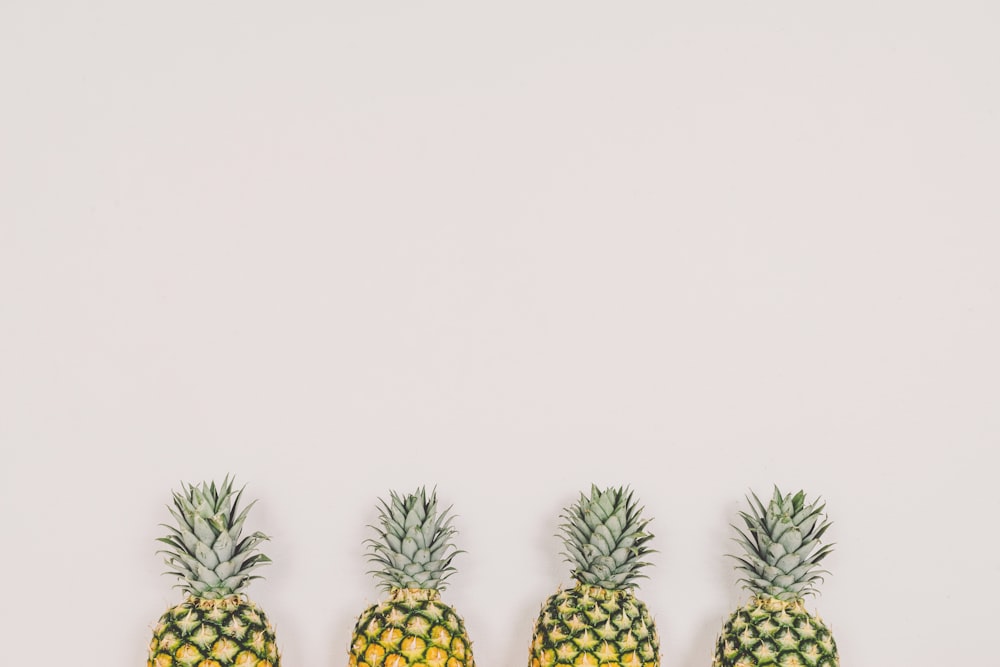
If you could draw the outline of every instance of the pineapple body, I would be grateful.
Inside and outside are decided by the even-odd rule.
[[[800,600],[789,601],[772,598],[754,598],[733,613],[727,621],[717,642],[713,667],[744,667],[774,665],[782,667],[838,667],[839,661],[836,644],[830,631],[820,618],[809,613]]]
[[[564,511],[561,529],[566,558],[574,567],[572,575],[576,583],[572,588],[557,591],[544,602],[535,623],[529,653],[529,667],[660,667],[659,640],[652,617],[645,605],[635,595],[635,580],[641,577],[640,570],[648,564],[640,559],[651,551],[647,544],[653,536],[646,530],[649,520],[642,518],[642,510],[627,487],[600,489],[592,485],[590,496],[581,494],[577,503]]]
[[[275,667],[279,662],[273,629],[262,610],[252,602],[242,597],[234,595],[219,599],[205,599],[192,597],[166,611],[154,628],[149,653],[148,667]]]
[[[597,667],[608,665],[619,667],[657,667],[659,660],[659,641],[652,618],[645,605],[628,590],[609,590],[601,587],[580,584],[550,596],[543,606],[535,625],[529,667]]]
[[[367,541],[370,548],[369,560],[377,566],[372,572],[389,594],[388,598],[367,608],[356,622],[348,653],[348,667],[475,667],[471,645],[463,620],[453,608],[443,602],[440,595],[448,578],[455,569],[450,563],[458,552],[451,541],[455,530],[451,525],[450,509],[438,512],[436,493],[422,488],[411,494],[401,495],[391,492],[389,501],[380,501],[380,527],[374,527],[378,536]]]
[[[177,525],[167,527],[171,533],[158,540],[168,547],[162,551],[171,574],[182,580],[179,586],[188,594],[183,601],[165,612],[154,627],[149,649],[147,667],[280,667],[280,657],[276,647],[274,630],[262,610],[241,592],[252,580],[260,577],[252,572],[271,561],[267,556],[257,552],[257,545],[270,538],[258,531],[243,537],[243,526],[253,502],[240,510],[241,489],[235,490],[228,475],[222,484],[185,485],[181,492],[174,492],[174,506],[170,511]]]
[[[473,667],[474,663],[469,639],[462,618],[449,606],[441,602],[438,591],[425,589],[394,589],[388,599],[371,606],[358,619],[353,635],[349,658],[349,667],[405,667],[409,665],[416,667]]]
[[[817,617],[808,612],[803,601],[804,596],[816,593],[816,583],[822,580],[820,564],[831,551],[831,545],[821,545],[820,541],[830,524],[824,517],[825,505],[818,501],[807,502],[805,493],[782,494],[776,486],[772,497],[766,505],[754,493],[749,496],[750,512],[740,512],[746,529],[737,528],[742,554],[735,556],[744,586],[752,595],[749,601],[730,615],[716,642],[713,667],[840,667],[837,647],[829,628]]]

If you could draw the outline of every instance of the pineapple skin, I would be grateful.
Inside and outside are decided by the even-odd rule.
[[[432,589],[406,589],[396,588],[391,590],[389,599],[373,605],[363,612],[357,622],[352,636],[348,663],[349,667],[474,667],[473,653],[464,622],[454,609],[441,601],[439,591]]]
[[[190,596],[183,602],[166,611],[154,628],[149,650],[148,667],[280,667],[280,658],[276,647],[274,630],[263,612],[256,604],[241,596],[233,595],[218,599],[207,599]]]
[[[783,667],[840,667],[837,647],[831,632],[822,620],[808,612],[801,600],[784,600],[756,597],[735,611],[727,621],[717,641],[712,667],[761,667],[771,665]]]
[[[617,667],[660,667],[659,638],[652,618],[646,606],[629,589],[613,590],[579,583],[574,588],[557,592],[546,600],[537,619],[529,654],[529,667],[600,667],[605,665]]]

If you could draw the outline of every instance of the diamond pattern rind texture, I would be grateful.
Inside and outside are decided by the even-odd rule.
[[[840,667],[836,644],[830,631],[821,619],[808,613],[801,601],[785,601],[774,599],[755,598],[732,614],[726,623],[716,645],[713,667],[760,667],[772,665],[783,667]]]
[[[280,667],[280,658],[276,645],[274,631],[262,610],[252,602],[237,595],[221,599],[204,599],[192,597],[165,612],[154,628],[147,667]]]
[[[441,602],[437,591],[399,589],[392,592],[390,599],[369,607],[359,618],[355,627],[349,652],[349,667],[474,667],[472,648],[464,623],[453,608]]]
[[[550,596],[543,606],[535,625],[533,641],[529,653],[529,667],[660,667],[659,640],[653,620],[644,604],[628,590],[610,590],[582,584]]]

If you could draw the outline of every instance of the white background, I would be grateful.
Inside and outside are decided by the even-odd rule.
[[[632,485],[654,519],[654,564],[639,591],[658,623],[665,667],[705,667],[723,619],[746,597],[725,554],[746,492],[805,489],[829,502],[832,574],[808,605],[832,625],[845,666],[987,664],[995,656],[998,547],[997,445],[1000,440],[1000,228],[1000,13],[995,2],[400,3],[60,2],[5,0],[0,6],[0,566],[4,582],[0,621],[4,665],[144,665],[150,626],[179,597],[155,552],[173,488],[232,472],[258,502],[248,526],[271,534],[265,550],[275,561],[249,591],[276,624],[284,665],[343,666],[354,619],[378,594],[363,555],[378,496],[427,484],[456,509],[462,555],[444,598],[466,618],[480,667],[525,666],[532,624],[542,599],[570,581],[555,534],[561,509],[590,485]]]

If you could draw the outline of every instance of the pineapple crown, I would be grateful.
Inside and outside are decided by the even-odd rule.
[[[602,491],[592,484],[590,498],[582,493],[576,504],[564,510],[562,517],[567,521],[559,526],[566,550],[563,554],[574,567],[572,575],[578,582],[611,590],[629,589],[636,586],[636,579],[646,577],[638,571],[649,563],[638,560],[652,551],[646,544],[654,536],[644,530],[650,520],[640,518],[643,508],[639,507],[628,487],[609,488]]]
[[[166,554],[165,563],[173,569],[164,573],[178,577],[184,581],[176,586],[193,596],[208,599],[219,599],[235,594],[245,587],[250,581],[261,577],[249,574],[257,567],[271,561],[265,554],[255,552],[258,544],[270,538],[259,531],[241,539],[243,524],[250,509],[256,501],[251,502],[241,512],[237,509],[244,488],[234,491],[228,474],[221,485],[204,482],[199,485],[182,484],[182,492],[173,492],[174,507],[167,507],[176,521],[176,526],[160,524],[171,531],[169,535],[157,539],[171,548],[156,552]]]
[[[453,546],[451,539],[456,530],[451,526],[450,507],[439,513],[437,507],[436,490],[432,490],[429,496],[423,487],[413,493],[402,496],[391,490],[389,503],[379,498],[379,520],[382,527],[370,526],[378,533],[378,537],[366,540],[370,550],[369,561],[376,564],[378,568],[368,572],[378,579],[385,590],[406,589],[443,590],[445,581],[456,569],[450,565],[455,555],[462,552]]]
[[[825,505],[818,500],[807,504],[804,492],[782,495],[776,485],[772,497],[767,507],[753,492],[747,499],[752,512],[739,512],[746,525],[746,532],[735,525],[739,538],[734,538],[744,549],[744,556],[729,556],[738,561],[737,570],[741,570],[745,576],[739,580],[756,597],[783,600],[800,600],[803,596],[816,593],[815,582],[823,580],[821,574],[829,572],[817,569],[819,564],[832,550],[830,543],[819,548],[820,538],[831,524],[821,518]]]

